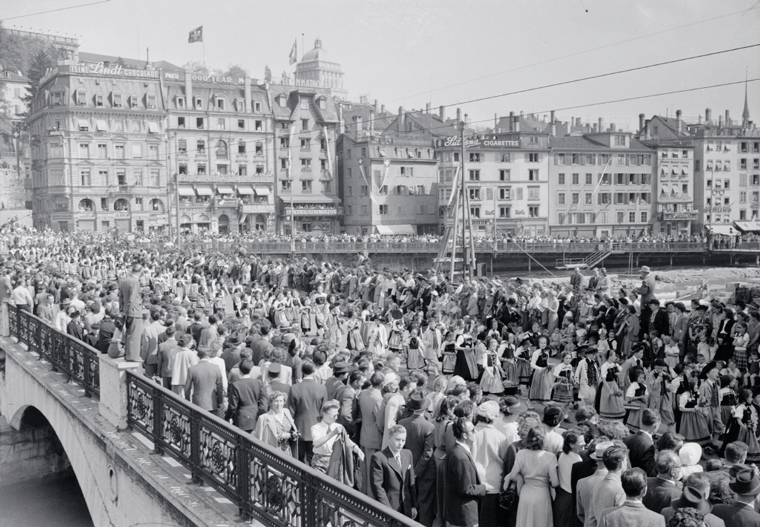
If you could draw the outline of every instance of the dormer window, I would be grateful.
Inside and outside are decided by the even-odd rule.
[[[155,109],[156,107],[156,95],[150,93],[146,95],[146,99],[147,107],[151,109]]]
[[[245,101],[241,99],[236,99],[235,102],[235,107],[236,111],[240,112],[244,112],[245,110]]]
[[[111,96],[112,100],[112,104],[114,108],[119,108],[123,107],[122,99],[122,95],[121,94],[117,92],[113,92]]]
[[[62,105],[63,103],[65,92],[61,91],[51,92],[51,105]]]
[[[262,112],[261,111],[261,102],[257,101],[256,100],[253,104],[254,106],[254,111],[258,113]]]
[[[185,98],[181,96],[177,96],[176,99],[176,108],[179,109],[184,109],[185,107]]]
[[[96,107],[103,107],[104,105],[104,98],[103,94],[99,93],[95,95],[95,103]]]
[[[129,99],[130,108],[135,109],[139,108],[138,107],[138,97],[133,95],[134,96],[130,96]]]
[[[203,109],[203,105],[202,100],[200,97],[195,97],[194,100],[194,105],[196,110],[201,110]]]
[[[308,110],[309,108],[309,104],[308,100],[304,99],[303,98],[300,102],[300,108],[304,110]]]
[[[326,110],[327,108],[327,100],[324,98],[320,98],[318,102],[319,109],[322,110]]]
[[[87,105],[86,104],[86,91],[83,89],[78,89],[75,93],[75,101],[76,105],[81,106]]]
[[[226,107],[226,103],[225,99],[219,96],[215,96],[215,103],[216,109],[220,111],[224,111]]]
[[[285,107],[287,102],[287,97],[283,94],[281,95],[280,95],[278,99],[280,107]]]

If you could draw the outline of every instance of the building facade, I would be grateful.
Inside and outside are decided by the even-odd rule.
[[[42,79],[39,92],[32,104],[26,124],[32,139],[32,158],[33,222],[36,228],[50,228],[57,231],[78,230],[132,232],[164,231],[168,226],[168,207],[169,203],[166,128],[166,111],[159,82],[160,71],[147,69],[135,70],[102,63],[98,65],[61,64]]]
[[[644,144],[654,150],[653,193],[656,208],[653,220],[653,234],[663,236],[690,235],[700,230],[694,226],[699,214],[694,205],[694,194],[695,190],[694,167],[695,147],[692,139],[687,132],[679,109],[676,113],[676,119],[660,116],[644,121],[644,114],[639,115],[640,121],[638,139]]]
[[[496,127],[494,132],[477,135],[465,132],[465,147],[463,151],[461,138],[456,135],[436,139],[436,155],[439,162],[439,211],[441,232],[448,225],[453,225],[454,217],[446,211],[451,198],[455,176],[460,169],[461,157],[464,151],[464,182],[468,197],[474,236],[537,236],[546,234],[549,209],[549,176],[548,169],[549,147],[549,133],[531,126],[522,117],[511,115],[502,126]]]
[[[276,229],[274,170],[275,149],[272,115],[267,90],[248,77],[236,78],[162,71],[167,114],[167,135],[171,173],[177,175],[171,180],[172,202],[172,221],[179,223],[180,232],[209,232],[222,234],[257,231],[274,233]]]
[[[551,160],[548,164],[549,178],[548,205],[552,212],[549,216],[549,232],[552,236],[565,237],[592,237],[637,236],[651,233],[653,206],[653,184],[652,180],[653,160],[652,150],[634,139],[631,133],[617,131],[612,127],[607,131],[551,138]]]
[[[377,110],[376,106],[355,107],[349,104],[343,112],[346,128],[338,143],[339,172],[341,176],[341,193],[344,206],[343,226],[346,233],[360,235],[410,235],[434,234],[438,232],[438,203],[437,162],[433,145],[434,135],[430,132],[443,124],[434,116],[420,112],[405,112],[401,107],[398,114],[392,118]]]

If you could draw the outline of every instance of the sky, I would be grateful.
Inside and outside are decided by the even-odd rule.
[[[81,51],[144,59],[149,47],[151,60],[164,60],[178,65],[204,59],[209,67],[223,69],[238,63],[254,78],[263,78],[267,64],[277,78],[283,71],[294,72],[287,59],[295,41],[299,58],[320,38],[330,60],[340,63],[349,100],[358,101],[361,94],[393,111],[446,106],[446,116],[451,118],[459,107],[472,123],[492,124],[495,116],[518,112],[544,114],[556,109],[559,120],[568,121],[573,117],[594,123],[599,117],[635,132],[639,113],[673,116],[679,108],[686,120],[695,121],[710,107],[715,115],[730,111],[732,118],[742,118],[745,84],[706,89],[611,104],[598,104],[608,101],[694,88],[760,78],[760,46],[541,90],[541,86],[760,43],[760,0],[327,0],[320,2],[305,0],[215,0],[116,0],[64,10],[59,9],[99,0],[0,0],[0,17],[6,27],[78,37]],[[760,81],[749,83],[749,102],[753,120],[760,123]],[[187,42],[189,31],[203,25],[204,44]]]

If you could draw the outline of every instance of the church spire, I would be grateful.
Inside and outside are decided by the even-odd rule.
[[[748,104],[748,82],[745,74],[745,96],[744,109],[742,114],[743,122],[743,128],[749,128],[750,114]]]

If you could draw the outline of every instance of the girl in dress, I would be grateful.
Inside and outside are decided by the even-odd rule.
[[[615,351],[609,350],[605,361],[601,368],[601,376],[602,382],[597,392],[597,398],[599,402],[599,415],[605,419],[622,419],[625,415],[623,391],[620,387],[620,383],[619,379],[620,369],[616,362],[617,357]]]
[[[301,331],[303,335],[308,335],[312,330],[311,318],[312,312],[311,301],[307,296],[303,301],[303,306],[299,309]]]
[[[760,375],[760,354],[756,348],[750,354],[748,361],[748,370],[744,377],[744,386],[750,387],[754,387],[757,379],[758,375]]]
[[[684,436],[686,442],[693,442],[698,443],[703,446],[710,444],[711,437],[708,425],[708,419],[704,404],[700,404],[697,394],[692,391],[690,387],[685,387],[684,391],[679,395],[679,409],[681,413],[680,430],[680,434]]]
[[[756,433],[758,422],[758,414],[752,402],[752,391],[744,389],[740,391],[741,401],[732,409],[730,425],[728,427],[723,444],[719,452],[720,457],[724,455],[725,449],[728,444],[735,441],[743,441],[748,447],[747,458],[747,462],[757,462],[760,458],[760,445],[757,440]]]
[[[532,375],[532,370],[530,362],[531,354],[531,343],[530,339],[526,338],[521,341],[521,345],[514,352],[517,373],[519,381],[519,385],[530,387]]]
[[[419,336],[419,329],[415,326],[413,326],[410,331],[409,339],[405,347],[406,351],[407,371],[422,370],[426,367],[423,350],[423,343]]]
[[[748,365],[747,350],[747,346],[749,342],[749,336],[746,330],[746,326],[743,324],[736,324],[736,335],[733,342],[734,348],[734,358],[736,365],[739,369],[746,370]]]
[[[507,341],[502,342],[499,348],[499,353],[501,357],[501,366],[504,381],[510,383],[515,386],[518,386],[520,381],[516,362],[514,340],[515,338],[513,333],[508,333]]]
[[[679,357],[680,353],[680,350],[677,343],[673,341],[673,339],[668,335],[663,336],[665,358],[664,359],[669,368],[674,368],[680,361]]]
[[[497,351],[499,344],[497,339],[491,338],[488,342],[488,350],[482,355],[481,364],[483,371],[480,382],[484,395],[490,394],[497,395],[501,395],[504,391],[504,386],[502,381],[503,377],[503,373]]]
[[[626,407],[628,411],[627,425],[634,433],[641,428],[641,418],[644,410],[648,404],[648,397],[646,381],[646,373],[642,367],[636,366],[629,370],[629,376],[631,383],[628,388],[625,395]]]
[[[391,323],[391,329],[390,333],[388,337],[388,349],[392,352],[396,353],[400,353],[402,349],[402,345],[404,329],[401,320],[393,320]]]
[[[529,392],[529,400],[533,403],[545,403],[551,400],[551,394],[554,383],[554,377],[551,368],[548,367],[548,339],[543,336],[538,339],[538,349],[534,351],[531,357],[531,367],[533,370],[533,375]]]
[[[347,337],[347,349],[360,352],[365,350],[365,346],[360,331],[362,322],[357,317],[355,311],[349,311],[348,315],[348,319],[346,323]]]
[[[721,420],[727,428],[730,424],[734,407],[738,404],[736,389],[738,385],[738,381],[733,376],[721,374],[720,381],[719,399],[720,403]],[[728,362],[731,364],[732,360]]]
[[[553,401],[559,404],[562,409],[564,419],[568,419],[568,407],[573,401],[573,387],[575,384],[575,376],[571,362],[573,357],[571,352],[565,352],[562,357],[562,362],[554,367],[553,374],[554,380]]]
[[[324,328],[329,311],[329,307],[327,303],[327,296],[324,292],[324,287],[321,283],[317,286],[317,290],[311,297],[315,319],[316,330]]]
[[[453,375],[456,362],[456,357],[457,353],[456,348],[456,344],[454,340],[455,335],[453,331],[449,331],[446,336],[442,346],[442,373],[447,376]]]

